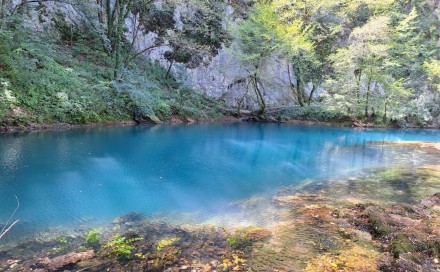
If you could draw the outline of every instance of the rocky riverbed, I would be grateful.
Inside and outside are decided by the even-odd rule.
[[[369,143],[413,149],[416,158],[425,158],[420,163],[400,166],[392,169],[380,168],[366,169],[362,175],[340,180],[314,181],[300,187],[283,188],[276,194],[263,199],[256,198],[236,204],[246,208],[258,206],[258,201],[271,204],[257,213],[271,218],[270,223],[259,226],[234,226],[232,221],[228,226],[204,224],[175,224],[157,220],[135,213],[130,213],[117,218],[109,225],[93,229],[85,227],[69,232],[45,232],[15,244],[4,245],[0,249],[0,270],[5,271],[438,271],[440,267],[439,259],[440,247],[440,181],[439,152],[437,143],[395,142]]]

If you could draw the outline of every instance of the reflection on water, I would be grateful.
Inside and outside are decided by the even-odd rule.
[[[6,220],[15,203],[14,194],[20,198],[21,206],[16,217],[21,219],[21,229],[74,224],[90,218],[93,222],[102,222],[131,211],[141,212],[148,215],[163,214],[191,214],[200,222],[229,223],[221,215],[233,209],[235,203],[252,196],[276,192],[280,187],[301,184],[305,179],[325,180],[356,175],[364,169],[377,166],[420,163],[413,150],[368,144],[368,141],[385,141],[410,140],[439,141],[440,137],[435,131],[423,130],[357,130],[341,128],[306,127],[275,124],[240,124],[222,125],[211,124],[187,126],[155,126],[76,130],[72,131],[0,135],[0,222]]]

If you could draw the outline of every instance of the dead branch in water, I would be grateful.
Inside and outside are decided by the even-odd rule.
[[[13,222],[14,223],[9,224],[9,223],[12,219],[14,216],[20,205],[20,203],[18,198],[15,194],[16,202],[17,200],[17,205],[10,217],[8,219],[2,230],[0,232],[0,239],[16,224],[20,221],[18,219]]]

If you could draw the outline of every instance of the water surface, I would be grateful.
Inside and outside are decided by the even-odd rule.
[[[368,141],[396,141],[403,140],[440,141],[440,134],[435,130],[366,130],[341,128],[296,126],[280,124],[207,124],[184,126],[148,126],[82,129],[78,130],[0,135],[0,222],[4,222],[15,206],[14,194],[20,199],[20,208],[15,216],[21,220],[22,228],[29,226],[35,228],[74,224],[83,221],[104,222],[122,214],[134,211],[149,215],[166,214],[191,214],[201,221],[217,216],[230,210],[233,203],[258,195],[276,192],[280,187],[299,184],[307,180],[329,179],[354,175],[369,167],[410,163],[417,163],[388,150],[384,147],[368,145]]]

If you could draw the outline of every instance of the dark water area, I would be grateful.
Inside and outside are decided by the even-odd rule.
[[[370,145],[368,141],[440,141],[440,133],[436,130],[386,130],[296,126],[281,124],[205,124],[174,126],[147,126],[102,128],[0,135],[0,223],[5,222],[16,205],[14,194],[20,201],[20,207],[15,216],[20,222],[18,230],[74,225],[83,222],[98,223],[111,221],[114,217],[130,212],[137,212],[152,216],[158,215],[189,214],[200,223],[229,211],[232,204],[257,195],[274,193],[283,186],[299,185],[307,180],[320,180],[347,177],[358,174],[366,168],[418,163],[401,154],[406,150],[391,150],[384,146]]]

